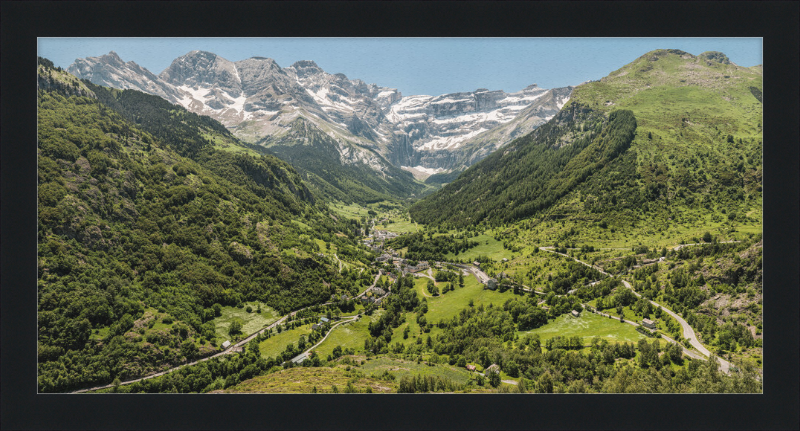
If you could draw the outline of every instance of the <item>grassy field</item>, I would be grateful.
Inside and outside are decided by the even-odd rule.
[[[364,392],[369,386],[373,393],[388,392],[396,392],[397,380],[393,381],[382,380],[358,375],[353,371],[347,371],[343,365],[332,368],[324,367],[296,367],[257,377],[250,379],[223,391],[217,391],[224,393],[311,393],[315,387],[319,393],[332,393],[332,386],[336,386],[340,394],[349,382],[353,382],[353,386],[360,392]]]
[[[301,335],[307,336],[312,332],[311,325],[306,325],[276,334],[258,344],[263,357],[274,357],[284,351],[289,343],[296,345]]]
[[[523,337],[527,335],[538,334],[543,342],[548,339],[558,336],[568,337],[577,336],[582,337],[584,344],[588,345],[593,337],[604,338],[611,342],[635,342],[642,338],[647,338],[635,330],[633,326],[626,323],[621,323],[617,320],[604,317],[588,312],[584,312],[577,318],[567,315],[560,316],[544,326],[528,331],[519,331],[518,336]]]
[[[220,343],[231,338],[228,333],[231,324],[235,319],[239,319],[243,323],[242,333],[245,336],[249,335],[276,321],[280,318],[277,311],[269,307],[265,303],[260,303],[262,311],[261,315],[257,313],[259,302],[246,302],[243,309],[228,306],[222,307],[221,315],[213,320],[215,327],[216,336]],[[246,308],[249,304],[252,308],[252,313],[247,313]]]
[[[330,354],[336,346],[340,346],[342,349],[353,348],[356,352],[363,351],[364,345],[364,341],[369,338],[368,326],[370,322],[377,320],[382,313],[382,310],[378,310],[371,316],[363,316],[359,321],[340,325],[333,329],[326,339],[316,350],[317,355],[324,359]]]
[[[469,301],[473,300],[474,306],[494,304],[496,306],[501,306],[507,300],[516,297],[511,290],[503,293],[486,289],[478,281],[473,275],[465,277],[465,287],[461,288],[456,285],[455,289],[437,297],[429,297],[426,288],[428,278],[420,278],[415,281],[415,288],[421,297],[425,297],[428,302],[429,311],[426,315],[427,322],[437,322],[444,319],[449,319],[457,315],[461,309],[469,306]],[[445,283],[436,283],[440,287]]]
[[[332,393],[335,385],[337,393],[343,393],[349,381],[358,392],[364,393],[368,386],[373,393],[395,393],[400,380],[403,376],[439,376],[460,384],[466,384],[473,375],[467,370],[443,364],[430,365],[385,356],[370,359],[355,357],[356,361],[363,361],[363,365],[357,366],[337,365],[333,367],[296,367],[275,372],[247,380],[228,389],[215,391],[211,393],[310,393],[316,388],[317,393]],[[393,381],[377,378],[385,372],[390,372],[394,377]],[[471,392],[487,392],[488,388],[472,387]]]
[[[376,229],[382,230],[386,230],[391,232],[400,233],[407,233],[416,232],[420,231],[420,227],[415,223],[406,220],[388,224],[385,228],[382,224],[376,224]]]
[[[456,255],[450,253],[445,257],[448,259],[465,259],[470,261],[480,256],[487,256],[495,261],[499,261],[503,258],[511,259],[514,256],[512,252],[504,248],[502,242],[497,240],[492,236],[488,234],[482,234],[469,239],[479,243],[479,245],[473,248]]]
[[[414,376],[419,374],[425,376],[431,375],[444,377],[460,384],[466,383],[470,379],[471,373],[465,369],[442,364],[430,365],[423,363],[418,364],[414,361],[384,357],[369,360],[359,367],[365,375],[378,374],[388,371],[396,376],[395,381],[399,381],[400,378],[407,375]]]
[[[337,202],[337,203],[330,204],[330,208],[335,212],[340,215],[344,216],[348,218],[355,219],[368,216],[369,209],[355,204],[345,204]]]
[[[405,313],[405,322],[400,325],[399,327],[394,330],[390,345],[393,345],[397,343],[402,343],[406,345],[409,345],[414,342],[420,333],[420,326],[416,323],[417,313]],[[403,339],[403,333],[406,327],[409,327],[409,334],[407,339]]]
[[[402,205],[387,201],[381,201],[363,206],[356,204],[345,204],[341,202],[331,203],[330,207],[333,211],[342,216],[353,219],[359,219],[362,217],[370,217],[369,212],[371,210],[377,213],[377,217],[379,220],[385,217],[399,219],[403,210]]]

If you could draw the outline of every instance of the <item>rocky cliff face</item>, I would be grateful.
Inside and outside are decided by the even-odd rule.
[[[463,169],[516,137],[523,135],[552,117],[569,97],[572,87],[550,90],[533,85],[514,93],[487,89],[436,96],[403,96],[397,89],[368,84],[358,79],[352,80],[343,74],[329,74],[312,61],[300,61],[282,69],[273,59],[259,57],[233,62],[209,52],[193,51],[174,60],[168,68],[156,75],[132,62],[124,62],[113,52],[103,56],[77,60],[68,70],[75,75],[98,84],[118,88],[131,88],[160,96],[193,112],[217,119],[243,141],[268,145],[277,138],[288,133],[297,118],[302,117],[342,145],[341,159],[343,163],[356,159],[372,158],[367,154],[353,158],[353,152],[373,150],[397,167],[412,167],[436,170]]]
[[[123,62],[115,52],[111,51],[110,53],[99,57],[93,57],[82,59],[78,59],[66,69],[69,73],[82,79],[86,79],[96,84],[121,89],[132,89],[159,96],[174,103],[180,98],[180,92],[171,85],[160,80],[159,77],[134,62]]]
[[[402,99],[389,107],[385,129],[392,131],[395,143],[388,159],[402,166],[419,166],[431,168],[462,169],[481,159],[500,146],[544,123],[556,113],[569,97],[571,87],[549,90],[540,88],[534,84],[516,93],[479,89],[473,92],[447,94],[435,97],[427,96],[411,96]]]

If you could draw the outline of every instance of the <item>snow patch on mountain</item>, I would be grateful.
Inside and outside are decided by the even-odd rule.
[[[329,136],[370,150],[360,156],[342,153],[342,160],[359,160],[377,165],[368,154],[373,150],[397,166],[449,167],[456,160],[446,152],[473,151],[480,158],[522,133],[533,129],[567,103],[571,90],[559,93],[558,98],[546,97],[552,91],[532,85],[513,93],[485,89],[434,96],[424,95],[403,96],[397,89],[370,84],[343,75],[327,73],[312,61],[300,61],[282,69],[273,59],[258,57],[232,62],[209,52],[193,51],[175,60],[157,76],[132,62],[125,63],[113,52],[103,56],[77,60],[68,70],[75,75],[98,84],[119,88],[131,88],[160,96],[193,112],[215,118],[247,142],[256,143],[268,137],[281,135],[289,130],[291,122],[300,117],[306,118]],[[510,125],[500,133],[490,132],[504,125]]]
[[[456,131],[461,133],[449,136],[443,136],[427,141],[419,147],[419,149],[431,151],[432,150],[440,150],[457,148],[461,143],[487,130],[486,128],[480,128],[476,130],[467,130],[469,131],[458,130]]]

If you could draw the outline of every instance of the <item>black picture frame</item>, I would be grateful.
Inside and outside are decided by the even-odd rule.
[[[2,395],[2,429],[726,429],[798,429],[799,407],[798,291],[799,199],[798,79],[799,3],[789,2],[22,2],[2,4],[2,184],[1,241]],[[747,395],[164,395],[90,395],[36,394],[36,126],[35,77],[37,36],[229,36],[366,36],[665,37],[764,37],[764,329],[772,334],[764,343],[764,394]]]

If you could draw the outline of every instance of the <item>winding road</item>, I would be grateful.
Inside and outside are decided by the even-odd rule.
[[[323,343],[333,331],[336,327],[340,325],[358,320],[359,316],[355,316],[341,320],[334,325],[333,325],[323,338],[314,345],[303,352],[299,355],[291,359],[291,362],[298,363],[302,362],[309,357],[309,353]]]
[[[159,377],[187,366],[191,366],[220,356],[240,351],[252,340],[261,333],[283,323],[288,317],[313,306],[309,306],[297,310],[283,316],[278,320],[232,345],[225,350],[209,356],[153,374],[119,383],[122,385],[129,384],[148,379]],[[659,308],[675,319],[682,327],[683,335],[695,349],[706,356],[702,356],[681,346],[684,354],[695,359],[707,360],[712,354],[697,338],[694,330],[682,317],[665,307],[651,300],[647,300],[654,306]],[[357,320],[357,316],[339,322],[331,328],[322,340],[296,357],[291,360],[299,363],[306,358],[309,352],[321,344],[337,326]],[[560,255],[592,268],[607,276],[612,276],[601,268],[565,254],[557,252],[551,247],[538,247],[543,251]],[[470,271],[476,276],[481,283],[485,284],[489,278],[486,273],[476,267],[468,267]],[[71,393],[83,393],[96,390],[111,388],[113,384],[99,386],[77,390]],[[721,370],[726,373],[730,372],[730,363],[722,358],[716,357]],[[376,285],[383,271],[379,271],[370,287],[355,297],[359,298]],[[629,282],[623,279],[622,282],[624,286],[632,291],[638,298],[642,296],[634,290]],[[413,273],[418,277],[424,277],[434,280],[433,276],[426,273]],[[701,244],[683,244],[674,247],[673,250],[678,250],[683,247]],[[668,336],[661,334],[663,338],[672,343],[681,345]],[[619,320],[618,318],[595,310],[595,313]],[[523,285],[523,291],[532,291],[530,287]],[[339,263],[341,272],[342,264],[334,252],[334,256]],[[640,326],[636,323],[626,320],[625,322],[635,326]],[[719,243],[732,243],[741,241],[725,241]],[[322,306],[331,304],[327,302],[322,304],[315,304]],[[533,291],[538,294],[545,294],[540,291]]]
[[[711,352],[699,341],[693,329],[682,317],[665,307],[649,299],[649,303],[665,312],[676,320],[681,325],[683,332],[683,337],[687,339],[691,345],[706,357],[699,358],[696,353],[681,346],[683,350],[687,355],[696,359],[701,359],[705,360],[712,356]],[[565,254],[556,252],[549,247],[539,247],[540,250],[561,255],[572,259],[577,262],[593,268],[605,275],[611,276],[600,268]],[[730,363],[724,359],[716,357],[720,367],[724,373],[729,373],[730,367]],[[623,285],[634,293],[638,297],[642,296],[634,290],[628,281],[621,279]],[[678,344],[676,341],[662,334],[662,337],[671,342]],[[625,321],[637,327],[639,325],[634,322]],[[739,241],[728,241],[724,243],[737,242]],[[607,314],[596,312],[599,314],[607,316]],[[690,245],[689,243],[682,246]],[[615,317],[611,316],[613,318],[620,319]]]
[[[375,277],[372,284],[366,289],[355,297],[356,299],[366,294],[370,289],[374,288],[378,281],[381,275],[383,275],[383,270],[379,270],[378,274]]]

